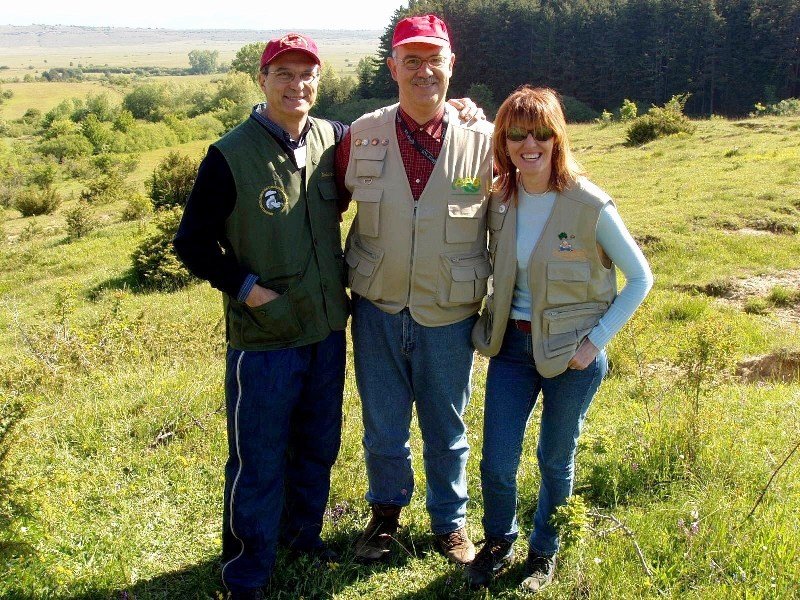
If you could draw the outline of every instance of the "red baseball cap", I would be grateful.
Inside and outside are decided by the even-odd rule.
[[[262,55],[260,65],[261,69],[280,56],[291,51],[299,51],[309,55],[319,66],[321,64],[316,43],[310,37],[295,33],[289,33],[281,37],[269,40]]]
[[[426,15],[407,17],[399,21],[395,27],[392,42],[392,48],[403,44],[412,43],[425,43],[443,47],[450,46],[450,41],[446,25],[441,19],[433,14]]]

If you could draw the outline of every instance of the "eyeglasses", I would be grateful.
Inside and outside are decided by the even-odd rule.
[[[265,73],[265,75],[274,75],[277,81],[284,84],[293,82],[297,77],[304,84],[310,84],[318,78],[320,74],[318,70],[305,71],[298,74],[287,70],[279,70]]]
[[[534,140],[540,142],[545,142],[551,139],[554,135],[554,132],[550,127],[542,126],[531,130],[520,127],[508,127],[506,134],[506,138],[511,141],[516,142],[522,142],[527,138],[529,134],[532,135]]]
[[[400,61],[406,69],[413,71],[420,69],[423,63],[427,63],[431,68],[439,68],[445,65],[445,63],[449,60],[450,56],[440,55],[435,55],[425,59],[417,57],[406,57]]]

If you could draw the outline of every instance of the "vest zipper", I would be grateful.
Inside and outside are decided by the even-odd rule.
[[[417,214],[419,199],[413,201],[412,220],[412,227],[411,246],[408,284],[407,305],[410,309],[413,275],[414,258],[415,248],[415,242],[417,219]]]

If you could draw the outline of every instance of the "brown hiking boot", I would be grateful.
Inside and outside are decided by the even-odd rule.
[[[360,535],[355,544],[355,551],[356,559],[363,562],[373,562],[381,559],[388,555],[391,541],[399,526],[399,517],[402,507],[388,504],[371,504],[372,516],[364,532]]]
[[[468,537],[465,526],[449,533],[436,535],[436,543],[437,547],[448,559],[457,564],[469,564],[475,557],[475,547]]]

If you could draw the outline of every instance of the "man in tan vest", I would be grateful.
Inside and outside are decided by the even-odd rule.
[[[469,339],[490,275],[486,238],[486,208],[492,173],[491,126],[483,120],[468,126],[460,123],[455,110],[444,102],[455,59],[445,24],[434,15],[406,17],[395,28],[388,66],[399,87],[399,103],[359,118],[337,149],[337,168],[346,169],[344,181],[358,207],[349,237],[346,258],[353,297],[353,337],[356,379],[362,401],[365,455],[369,486],[366,498],[372,506],[372,518],[356,544],[357,558],[368,562],[387,555],[402,507],[409,504],[414,486],[409,439],[410,422],[414,403],[423,440],[423,454],[427,483],[427,507],[438,547],[450,560],[463,564],[473,560],[475,550],[465,530],[467,500],[466,467],[469,450],[463,416],[469,398],[473,348]]]

